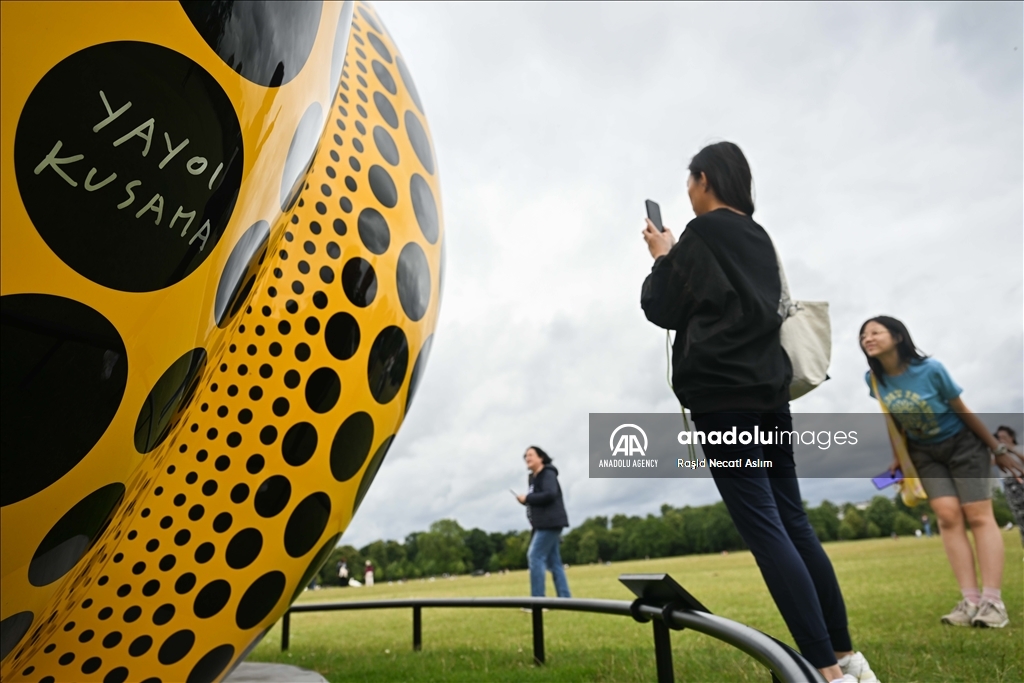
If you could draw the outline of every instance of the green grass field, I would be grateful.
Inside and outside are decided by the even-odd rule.
[[[532,666],[531,617],[517,610],[441,609],[423,611],[423,651],[411,651],[411,609],[292,615],[290,651],[280,652],[280,624],[274,626],[248,660],[284,662],[316,670],[332,681],[655,681],[652,629],[624,617],[556,611],[545,614],[546,666]],[[855,647],[865,653],[882,682],[980,681],[985,683],[1024,681],[1024,577],[1020,539],[1016,530],[1005,533],[1006,563],[1003,597],[1010,610],[1011,626],[998,630],[945,627],[938,620],[961,598],[938,538],[876,539],[825,544],[844,590]],[[625,572],[668,572],[715,613],[750,625],[793,645],[791,639],[767,591],[749,551],[723,555],[694,556],[572,567],[567,572],[574,597],[631,599],[616,577]],[[426,597],[527,596],[528,576],[522,571],[487,577],[463,577],[361,588],[306,591],[298,602]],[[672,632],[677,681],[769,681],[768,671],[737,650],[699,633]]]

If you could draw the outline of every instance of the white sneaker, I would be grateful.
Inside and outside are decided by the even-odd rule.
[[[838,661],[838,664],[845,676],[849,676],[851,680],[861,683],[879,683],[877,678],[863,654],[859,651],[845,656]]]

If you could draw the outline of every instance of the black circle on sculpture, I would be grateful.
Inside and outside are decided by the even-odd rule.
[[[95,490],[73,506],[53,525],[37,547],[29,564],[28,577],[31,584],[38,587],[53,583],[71,570],[106,527],[123,496],[125,489],[124,484],[112,483]]]
[[[302,577],[296,586],[295,590],[291,598],[291,602],[294,602],[310,583],[313,577],[325,563],[343,535],[339,532],[323,544],[310,562]]]
[[[195,635],[191,630],[185,629],[177,632],[168,637],[161,646],[158,652],[158,661],[162,664],[167,665],[176,663],[186,656],[193,646],[195,642]]]
[[[149,392],[140,409],[135,425],[134,442],[136,450],[143,454],[151,452],[163,442],[188,408],[203,375],[208,356],[203,348],[197,348],[183,354],[167,369]]]
[[[305,390],[306,403],[314,412],[322,414],[327,412],[336,405],[341,391],[341,383],[337,374],[332,368],[322,367],[313,372],[307,380]]]
[[[309,105],[299,122],[293,135],[286,158],[282,174],[279,199],[282,211],[288,211],[295,203],[304,186],[307,173],[312,163],[322,133],[323,113],[320,104],[315,101]]]
[[[386,96],[379,92],[375,92],[373,96],[374,102],[380,114],[392,129],[397,129],[399,125],[399,121],[398,116],[393,106]]]
[[[122,400],[128,377],[128,359],[123,341],[114,326],[99,312],[73,299],[41,294],[14,294],[0,297],[0,356],[3,360],[0,375],[0,456],[0,506],[10,505],[40,492],[72,470],[96,445],[113,419]]]
[[[353,414],[344,421],[337,431],[331,446],[330,464],[332,474],[337,481],[341,482],[348,481],[361,469],[368,455],[373,442],[374,430],[374,422],[368,413],[360,411]]]
[[[193,610],[196,616],[202,619],[209,618],[220,612],[230,598],[231,590],[230,584],[222,579],[215,579],[202,588],[195,597]]]
[[[409,382],[409,387],[406,400],[405,413],[408,414],[409,409],[425,370],[432,346],[433,338],[432,334],[424,342],[417,356]]]
[[[361,308],[368,306],[374,301],[377,291],[377,281],[374,269],[368,261],[359,257],[354,257],[348,261],[342,269],[341,280],[342,287],[351,303]]]
[[[291,485],[288,479],[281,475],[274,475],[269,478],[258,487],[254,496],[254,506],[257,514],[264,518],[270,518],[276,516],[286,507],[290,497]]]
[[[390,165],[397,166],[399,162],[399,153],[396,145],[390,133],[385,129],[379,126],[375,126],[373,130],[373,138],[375,145],[382,156]]]
[[[396,185],[388,172],[381,166],[375,164],[370,167],[368,174],[369,181],[373,194],[380,204],[388,208],[393,208],[398,202],[398,197]]]
[[[406,129],[410,142],[417,157],[427,172],[433,176],[435,169],[434,160],[428,135],[416,115],[410,111],[406,111],[404,116]]]
[[[401,55],[397,55],[397,66],[403,82],[416,107],[421,113],[425,113],[414,82],[408,69]]]
[[[422,248],[416,242],[409,242],[402,250],[399,257],[396,280],[399,298],[403,310],[412,321],[419,321],[425,314],[429,305],[431,290],[431,280],[429,267],[426,256]]]
[[[298,558],[309,552],[319,539],[325,529],[330,516],[331,504],[329,496],[322,492],[316,492],[308,496],[300,502],[292,512],[287,523],[284,535],[284,544],[286,552],[293,558]]]
[[[401,327],[389,326],[379,333],[370,350],[368,365],[368,378],[371,394],[378,403],[385,404],[391,401],[397,394],[404,380],[408,366],[409,354],[407,338]]]
[[[347,360],[355,354],[359,347],[360,333],[358,323],[352,315],[346,312],[337,312],[329,319],[325,327],[324,336],[326,345],[332,356],[339,360]]]
[[[322,1],[270,1],[266,2],[180,2],[183,10],[198,32],[210,47],[227,65],[244,78],[258,85],[275,88],[288,83],[301,71],[311,52],[319,27],[322,9]]]
[[[375,477],[394,439],[394,434],[385,439],[375,452],[369,464],[359,485],[353,506],[353,514],[357,511],[360,505]]]
[[[12,614],[0,621],[0,660],[4,659],[15,647],[31,626],[34,618],[33,612],[29,611],[22,611]]]
[[[244,304],[255,283],[259,268],[265,258],[270,229],[268,222],[261,220],[249,227],[235,244],[221,274],[215,298],[215,320],[218,326],[222,328],[235,316]]]
[[[358,233],[365,247],[373,254],[380,255],[386,252],[390,244],[390,230],[384,216],[374,208],[366,208],[360,212],[357,222]]]
[[[243,149],[240,126],[232,103],[214,77],[190,58],[160,45],[130,41],[115,41],[90,46],[69,56],[52,68],[35,86],[20,114],[14,145],[14,168],[22,201],[39,235],[62,261],[85,278],[111,289],[132,292],[156,291],[171,286],[195,271],[214,251],[232,215],[241,182]]]
[[[247,528],[236,533],[229,543],[225,553],[225,558],[228,566],[234,569],[241,569],[252,563],[262,550],[263,542],[263,537],[259,530],[252,528]]]
[[[275,570],[262,575],[253,582],[245,592],[239,602],[236,612],[236,624],[243,630],[253,628],[270,614],[283,593],[286,585],[286,576],[281,572]],[[309,582],[302,585],[303,590]]]
[[[372,69],[383,87],[392,95],[397,95],[397,86],[389,70],[377,60],[373,60],[372,65]]]
[[[294,466],[300,466],[309,460],[315,451],[318,441],[317,431],[313,425],[307,422],[300,422],[291,426],[286,433],[282,443],[282,455],[288,464]]]
[[[437,205],[432,192],[426,180],[420,174],[413,174],[410,183],[410,193],[417,222],[424,236],[430,244],[436,244],[439,235],[440,225]]]
[[[212,683],[228,665],[234,656],[235,648],[229,644],[223,644],[212,649],[197,661],[186,679],[186,683]]]

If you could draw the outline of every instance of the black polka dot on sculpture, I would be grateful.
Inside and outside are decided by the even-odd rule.
[[[299,582],[298,582],[291,598],[291,602],[294,602],[310,583],[314,576],[321,568],[328,559],[338,542],[343,535],[339,532],[322,544],[320,548],[309,563]]]
[[[413,174],[410,183],[410,193],[417,222],[425,238],[431,244],[436,244],[440,229],[437,205],[431,189],[424,178],[418,174]]]
[[[284,536],[284,543],[285,549],[289,556],[296,558],[304,556],[314,547],[325,529],[330,516],[331,506],[330,496],[323,492],[316,492],[303,499],[292,512],[286,526]]]
[[[225,558],[228,566],[234,569],[241,569],[248,566],[254,561],[261,551],[263,546],[263,537],[261,532],[254,528],[247,528],[236,533],[229,543],[225,552]]]
[[[359,486],[353,505],[353,515],[357,511],[370,487],[394,440],[394,434],[384,440],[375,452],[368,465]]]
[[[227,581],[222,579],[215,579],[203,587],[197,594],[194,600],[193,607],[194,614],[201,619],[209,618],[220,612],[230,599],[231,587]]]
[[[295,130],[286,158],[280,186],[280,204],[282,211],[287,211],[293,206],[303,188],[307,172],[317,148],[322,129],[323,113],[319,103],[314,101],[307,108]]]
[[[3,351],[4,368],[0,398],[3,408],[0,412],[0,506],[8,506],[42,491],[69,472],[85,457],[106,431],[121,404],[128,378],[128,359],[124,344],[117,330],[103,315],[82,303],[62,297],[39,294],[14,294],[0,297],[0,345]]]
[[[372,445],[374,433],[374,422],[368,413],[360,411],[348,417],[337,430],[331,446],[330,460],[331,472],[335,479],[340,482],[348,481],[360,470],[369,454]]]
[[[371,264],[363,258],[355,257],[348,261],[342,269],[341,280],[342,287],[351,303],[360,308],[368,306],[374,301],[377,291],[377,280],[375,272]]]
[[[431,287],[431,280],[428,262],[423,250],[416,242],[409,242],[402,250],[399,257],[396,276],[399,299],[404,312],[413,321],[420,321],[426,313],[430,301]]]
[[[377,109],[381,116],[392,129],[397,129],[399,125],[398,115],[390,101],[386,96],[379,92],[375,92],[373,96],[374,102]]]
[[[395,325],[383,328],[374,341],[369,354],[368,367],[368,380],[371,393],[378,403],[387,404],[396,396],[403,383],[408,366],[409,352],[407,339],[403,330]]]
[[[134,442],[136,450],[143,454],[151,452],[163,442],[189,406],[206,368],[207,356],[205,349],[197,348],[183,354],[162,374],[143,402],[136,420]]]
[[[363,244],[371,253],[378,255],[384,254],[387,250],[391,240],[389,227],[383,215],[374,208],[365,208],[360,212],[357,222],[358,233]]]
[[[142,655],[149,651],[152,645],[152,638],[148,635],[141,635],[133,640],[128,649],[130,656],[137,657]]]
[[[403,82],[418,111],[425,113],[413,79],[401,55],[397,55],[396,60],[399,72]]]
[[[112,483],[93,491],[69,509],[52,527],[36,548],[28,569],[28,581],[35,586],[45,586],[61,578],[75,565],[105,526],[121,500],[125,491],[124,484]]]
[[[129,670],[123,666],[113,668],[104,676],[103,683],[123,683],[129,678]]]
[[[223,644],[214,648],[201,657],[192,668],[185,683],[211,683],[216,680],[229,664],[234,656],[235,648],[229,644]]]
[[[282,441],[282,455],[286,463],[296,467],[305,464],[314,454],[318,441],[317,431],[313,425],[304,421],[291,425]]]
[[[355,354],[359,347],[360,331],[358,323],[352,315],[346,312],[337,312],[329,319],[325,327],[324,334],[326,346],[333,357],[339,360],[347,360]]]
[[[0,660],[4,659],[18,644],[31,627],[34,619],[34,614],[30,611],[22,611],[12,614],[0,621]]]
[[[270,230],[269,222],[261,220],[250,226],[235,244],[221,274],[215,298],[214,314],[216,323],[223,328],[237,313],[245,303],[255,283],[259,268],[265,258]]]
[[[414,396],[418,388],[427,364],[432,346],[433,338],[431,334],[424,342],[417,356],[409,382],[409,386],[406,398],[405,411],[407,415]]]
[[[257,488],[254,498],[254,506],[258,515],[265,518],[271,518],[283,511],[289,501],[291,492],[291,485],[288,479],[281,475],[273,475],[266,480]]]
[[[396,185],[388,172],[381,166],[375,164],[370,167],[368,174],[369,182],[374,196],[380,204],[388,208],[392,208],[398,204],[398,195]]]
[[[176,632],[169,636],[162,644],[158,652],[158,660],[161,664],[168,665],[176,663],[185,657],[191,650],[195,642],[195,635],[190,629],[184,629]]]
[[[390,51],[379,38],[378,36],[373,33],[367,33],[367,38],[374,49],[387,63],[391,64],[393,60]]]
[[[433,175],[435,171],[435,167],[434,160],[429,138],[418,117],[410,111],[406,111],[404,116],[406,131],[410,142],[416,155],[423,167],[429,174]]]
[[[276,570],[267,573],[256,579],[247,589],[240,600],[236,612],[236,623],[240,629],[249,629],[255,627],[270,614],[282,595],[286,585],[286,576],[281,572]]]
[[[389,70],[377,60],[373,60],[372,65],[372,69],[381,84],[391,95],[397,95],[397,86]]]
[[[244,78],[258,85],[274,88],[289,83],[303,68],[311,52],[319,27],[323,3],[318,1],[297,3],[284,2],[236,3],[223,4],[211,3],[183,3],[182,8],[198,32],[212,49],[227,65]]]
[[[360,6],[358,9],[359,14],[365,22],[366,21],[375,31],[382,32],[381,26],[377,21],[364,7]]]
[[[173,605],[169,604],[164,604],[157,608],[154,612],[152,619],[154,624],[159,626],[168,623],[173,617],[175,613],[175,609]]]
[[[306,403],[316,413],[326,413],[337,403],[341,390],[340,378],[332,368],[322,367],[313,372],[307,380],[305,390]]]
[[[379,126],[375,126],[373,130],[373,138],[375,145],[382,156],[390,165],[397,166],[400,158],[398,150],[393,138],[387,130]]]

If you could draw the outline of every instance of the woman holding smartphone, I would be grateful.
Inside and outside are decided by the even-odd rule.
[[[707,432],[732,430],[752,433],[756,425],[764,432],[793,429],[788,400],[792,369],[780,341],[781,283],[776,255],[770,236],[752,219],[751,172],[743,152],[734,143],[722,142],[704,148],[690,161],[687,188],[695,216],[677,242],[669,229],[662,231],[649,218],[643,235],[655,263],[642,288],[641,304],[650,322],[676,332],[672,362],[672,386],[682,405],[690,409],[697,429]],[[853,652],[843,597],[830,561],[821,546],[803,508],[791,445],[760,445],[747,438],[747,445],[704,445],[708,458],[770,460],[773,467],[736,470],[712,469],[713,477],[740,535],[752,551],[771,594],[803,656],[829,681],[878,681],[861,652]]]
[[[523,457],[530,474],[528,478],[528,493],[516,494],[517,500],[527,508],[527,515],[533,530],[527,553],[531,585],[531,597],[544,597],[546,571],[551,570],[557,597],[570,599],[571,595],[560,553],[561,531],[569,525],[560,486],[557,478],[558,470],[553,466],[551,457],[540,447],[531,446],[526,449]]]
[[[887,315],[867,320],[860,329],[860,344],[870,367],[865,376],[871,396],[881,401],[905,433],[909,454],[937,518],[946,554],[960,587],[963,600],[940,620],[948,625],[1002,628],[1010,622],[1000,595],[1005,549],[992,509],[990,468],[994,457],[997,465],[1020,481],[1024,470],[1005,444],[999,442],[960,398],[962,391],[939,361],[924,355],[916,348],[904,323]],[[977,559],[966,534],[965,516],[976,541]],[[980,567],[983,588],[979,591],[974,559]],[[899,463],[894,460],[889,471],[899,470]]]

